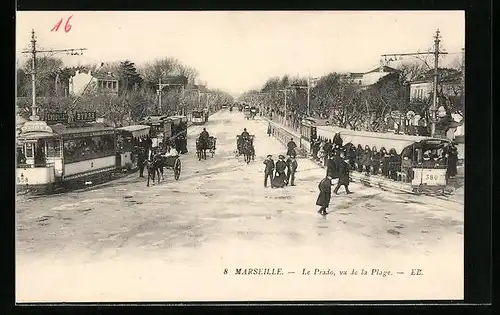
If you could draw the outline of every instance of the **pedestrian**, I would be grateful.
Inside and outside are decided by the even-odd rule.
[[[272,127],[270,123],[268,123],[267,133],[269,137],[271,136],[272,132]]]
[[[454,177],[457,175],[458,150],[453,143],[448,150],[447,157],[447,178]]]
[[[316,203],[316,205],[320,206],[320,209],[317,211],[322,215],[326,215],[327,213],[326,209],[330,206],[329,205],[331,197],[331,192],[332,180],[331,176],[327,175],[326,177],[321,180],[318,186],[320,192],[319,193]]]
[[[338,166],[338,173],[339,177],[338,182],[334,190],[334,194],[338,194],[338,191],[341,186],[344,186],[347,194],[351,194],[352,192],[348,188],[350,180],[349,173],[349,166],[348,161],[343,152],[340,155],[341,159]]]
[[[146,162],[146,153],[144,148],[142,147],[139,148],[138,156],[138,160],[137,164],[139,169],[139,177],[144,177],[143,173]]]
[[[286,163],[284,159],[285,158],[283,155],[279,155],[279,160],[276,162],[275,167],[276,172],[274,180],[275,186],[275,187],[279,188],[283,188],[285,186],[286,176],[285,172],[286,168]]]
[[[295,180],[295,173],[298,167],[298,163],[297,163],[295,155],[291,155],[287,160],[287,178],[286,183],[287,185],[290,184],[290,186],[295,186],[294,182]]]
[[[273,174],[275,166],[274,162],[272,158],[272,155],[267,155],[267,159],[262,163],[265,164],[264,175],[265,175],[264,182],[264,187],[267,187],[267,181],[269,177],[270,181],[270,182],[272,186],[273,178]]]
[[[287,145],[287,155],[289,156],[297,154],[295,150],[297,146],[292,137],[291,139]]]

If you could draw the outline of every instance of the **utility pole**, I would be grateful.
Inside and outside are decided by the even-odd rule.
[[[161,91],[162,85],[161,81],[161,77],[160,76],[159,81],[158,87],[159,87],[157,91],[158,91],[158,105],[156,109],[156,115],[159,115],[159,113],[161,110],[161,95],[162,97]]]
[[[396,59],[390,59],[387,61],[392,61],[397,60],[398,56],[400,58],[403,56],[411,56],[421,60],[423,60],[418,57],[421,55],[434,55],[434,65],[433,96],[433,101],[432,105],[430,109],[431,123],[431,137],[435,136],[436,117],[437,107],[437,94],[438,78],[439,56],[447,54],[449,53],[440,51],[440,32],[438,28],[434,37],[434,51],[426,52],[422,53],[418,52],[412,53],[404,53],[382,54],[381,56],[385,58],[390,57],[396,57]]]
[[[307,81],[307,85],[303,86],[297,85],[292,85],[291,87],[295,88],[306,89],[307,91],[307,116],[310,116],[310,98],[311,82],[315,82],[319,79],[317,78],[312,78],[308,77]]]
[[[158,97],[158,105],[156,109],[156,115],[160,115],[159,109],[161,112],[161,103],[162,93],[162,89],[167,86],[181,86],[182,91],[181,92],[183,97],[184,95],[184,88],[183,84],[162,84],[161,81],[161,77],[159,78],[158,91],[157,89]]]
[[[30,121],[37,121],[41,118],[37,115],[36,94],[36,57],[37,53],[43,53],[47,52],[50,53],[69,52],[73,55],[80,55],[77,53],[75,53],[75,50],[80,50],[83,55],[83,50],[87,50],[86,48],[70,49],[48,50],[37,50],[36,45],[35,32],[32,28],[31,45],[31,50],[22,51],[22,53],[28,53],[32,55],[32,69],[31,73],[32,81],[32,114],[30,117]]]
[[[431,129],[431,137],[435,136],[436,117],[437,107],[437,101],[438,81],[438,77],[439,55],[439,49],[440,39],[439,35],[440,31],[438,29],[436,32],[434,43],[434,84],[433,91],[434,89],[433,98],[433,103],[431,111],[432,122]]]
[[[285,93],[284,94],[284,110],[285,126],[287,126],[287,119],[288,121],[287,116],[287,88],[284,89],[280,90],[277,90]]]
[[[462,48],[462,62],[461,66],[462,90],[462,96],[461,94],[462,102],[462,106],[465,106],[465,50],[466,49]]]

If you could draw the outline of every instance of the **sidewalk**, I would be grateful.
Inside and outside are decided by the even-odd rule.
[[[366,174],[353,171],[349,174],[353,182],[359,182],[367,186],[378,187],[383,190],[397,192],[414,193],[412,190],[411,185],[407,183],[399,182],[388,179],[379,175],[366,175]],[[449,186],[445,190],[448,194],[444,196],[432,195],[434,197],[445,200],[459,203],[463,205],[464,203],[463,193],[464,189],[463,186],[459,188]],[[263,120],[270,122],[273,127],[281,129],[287,133],[296,137],[300,140],[300,134],[295,131],[267,118],[267,117],[262,116]],[[303,151],[305,157],[312,159],[311,153]],[[325,169],[327,168],[319,161],[314,161],[317,165]]]

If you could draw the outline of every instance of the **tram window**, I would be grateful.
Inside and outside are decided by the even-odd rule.
[[[47,157],[60,157],[60,140],[48,140],[46,141],[47,145]]]
[[[64,158],[66,162],[74,162],[107,156],[114,154],[115,148],[115,143],[113,135],[105,135],[98,137],[92,137],[67,140],[64,143]]]
[[[33,144],[31,143],[26,143],[26,151],[25,153],[26,157],[31,157],[29,158],[33,157]]]

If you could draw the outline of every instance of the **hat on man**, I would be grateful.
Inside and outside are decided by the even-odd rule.
[[[268,157],[266,158],[271,158],[273,156],[270,154],[266,156]]]
[[[279,155],[279,159],[284,159],[285,157],[283,155]]]

